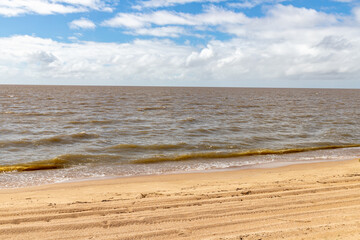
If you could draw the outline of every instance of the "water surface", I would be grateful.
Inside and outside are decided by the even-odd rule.
[[[16,187],[95,177],[122,176],[198,171],[236,167],[256,167],[262,164],[273,162],[299,162],[340,160],[358,157],[360,153],[360,105],[359,90],[289,89],[206,88],[131,87],[32,86],[6,86],[2,85],[0,91],[0,187]]]

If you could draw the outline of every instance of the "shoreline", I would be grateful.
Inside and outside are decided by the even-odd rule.
[[[260,163],[246,165],[240,166],[235,166],[224,168],[218,168],[203,170],[196,170],[179,172],[175,172],[156,174],[149,174],[126,176],[117,176],[93,177],[81,179],[77,179],[61,182],[52,183],[32,186],[25,187],[24,188],[33,187],[38,187],[46,185],[60,184],[75,183],[80,182],[110,180],[114,180],[118,179],[150,177],[161,176],[181,175],[194,174],[204,174],[211,173],[239,171],[261,169],[273,169],[291,166],[293,165],[310,164],[318,163],[337,162],[350,161],[355,159],[346,159],[344,160],[332,160],[296,161],[291,162],[283,161],[279,161]],[[7,188],[10,189],[17,189],[15,188]],[[0,187],[0,191],[2,190]],[[19,187],[20,188],[24,187]]]
[[[0,185],[0,190],[13,189],[23,189],[37,187],[71,183],[92,181],[113,180],[117,179],[132,178],[144,177],[159,176],[178,175],[187,174],[210,173],[219,172],[226,172],[247,170],[256,169],[268,169],[277,168],[295,165],[304,164],[322,163],[331,162],[337,162],[348,161],[354,158],[344,158],[342,159],[313,160],[280,161],[262,162],[237,166],[233,166],[222,168],[214,168],[202,170],[193,170],[172,172],[156,173],[145,174],[135,175],[128,175],[124,176],[118,175],[113,175],[97,177],[96,176],[92,177],[77,178],[68,180],[42,183],[24,186],[8,187],[2,188]],[[41,171],[53,171],[51,170],[38,170]],[[18,173],[21,174],[21,172]]]
[[[216,239],[303,239],[333,239],[335,235],[337,239],[360,238],[360,217],[357,213],[360,208],[360,171],[359,159],[348,160],[293,164],[286,166],[268,168],[236,169],[221,171],[159,175],[136,176],[106,179],[99,179],[59,183],[21,188],[0,189],[0,235],[7,239],[23,239],[29,237],[36,239]]]
[[[37,185],[33,185],[21,187],[7,188],[0,188],[0,192],[8,190],[26,190],[27,189],[47,187],[55,187],[58,185],[70,185],[80,183],[85,183],[83,184],[98,182],[109,182],[125,180],[127,182],[132,179],[153,178],[168,178],[170,179],[176,176],[180,176],[186,178],[187,175],[202,175],[223,174],[227,173],[240,174],[240,172],[257,171],[273,170],[285,168],[296,168],[300,167],[304,165],[307,166],[321,164],[333,163],[337,163],[353,161],[357,161],[357,159],[333,160],[305,161],[299,161],[287,162],[279,161],[260,163],[253,164],[241,166],[236,166],[225,168],[218,168],[203,170],[199,170],[179,172],[174,172],[158,174],[130,175],[132,176],[116,176],[94,177],[68,180],[60,182],[48,183]],[[360,164],[360,158],[358,159]]]

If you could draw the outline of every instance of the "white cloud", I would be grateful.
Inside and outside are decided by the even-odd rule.
[[[220,25],[223,24],[241,24],[247,21],[247,17],[242,13],[238,13],[213,6],[206,9],[205,12],[198,14],[194,14],[182,13],[170,11],[157,11],[150,13],[146,14],[138,13],[120,13],[115,17],[111,19],[107,20],[102,23],[103,26],[115,27],[138,28],[149,27],[153,25],[163,26],[168,25],[196,26]]]
[[[186,32],[183,28],[179,27],[160,27],[156,28],[143,28],[135,29],[133,32],[129,32],[129,34],[140,35],[145,35],[159,37],[169,37],[176,38],[182,35],[186,34]]]
[[[335,30],[335,28],[340,27],[342,23],[336,16],[316,11],[312,9],[298,8],[292,6],[276,5],[269,9],[265,16],[261,18],[250,18],[242,24],[226,24],[222,26],[222,31],[236,35],[242,38],[256,38],[271,41],[286,41],[291,39],[291,41],[302,43],[312,43],[319,40],[330,31],[331,32]],[[343,31],[347,31],[348,28],[343,28]]]
[[[8,17],[12,17],[25,14],[38,14],[42,15],[61,14],[84,12],[91,10],[106,11],[112,11],[112,9],[108,6],[104,0],[0,0],[0,15]]]
[[[189,67],[189,66],[194,67],[200,66],[207,63],[210,59],[214,57],[214,52],[213,47],[212,45],[208,45],[205,49],[204,47],[201,51],[194,51],[187,57],[186,62],[186,66]]]
[[[325,25],[329,26],[337,23],[337,19],[336,16],[320,12],[313,9],[301,8],[294,7],[290,5],[286,6],[278,4],[269,10],[267,14],[269,19],[271,19],[271,23],[285,28],[292,27],[296,28],[309,27],[320,27]]]
[[[353,12],[355,22],[357,23],[355,24],[360,24],[360,7],[356,7],[358,8],[354,8],[352,12]]]
[[[191,21],[189,14],[165,11],[159,11],[148,14],[136,13],[120,13],[115,17],[111,19],[104,21],[102,25],[104,26],[115,27],[139,28],[141,28],[146,26],[150,26],[151,24],[162,25],[169,25],[173,24],[182,25],[192,25],[197,24],[193,21]]]
[[[136,14],[130,15],[139,22],[128,25],[122,23],[130,34],[177,37],[186,33],[185,28],[217,26],[223,31],[234,36],[231,40],[225,41],[212,40],[201,46],[180,45],[166,39],[138,40],[128,43],[107,43],[85,42],[63,43],[48,39],[26,36],[16,36],[0,39],[0,83],[13,83],[30,79],[39,83],[43,81],[66,84],[155,85],[249,86],[317,86],[328,87],[335,82],[340,83],[336,86],[360,87],[360,35],[359,24],[354,24],[357,14],[355,9],[352,18],[345,21],[338,20],[336,16],[309,9],[278,5],[268,9],[264,17],[247,17],[241,14],[218,8],[210,8],[199,14],[183,14],[166,11],[156,12],[149,14]],[[229,16],[223,19],[219,16]]]
[[[331,35],[323,38],[321,42],[316,46],[318,47],[322,47],[326,49],[335,50],[343,50],[350,49],[352,46],[349,40],[345,39],[341,36],[337,35],[335,36],[331,36]]]
[[[133,8],[140,10],[143,8],[155,8],[168,7],[177,5],[181,5],[191,3],[213,3],[225,1],[227,0],[148,0],[146,1],[141,1],[140,4],[134,6]]]
[[[240,12],[237,12],[214,6],[207,7],[203,13],[193,14],[162,10],[149,13],[120,13],[115,17],[103,22],[102,26],[125,28],[132,29],[126,31],[126,33],[144,35],[148,32],[157,31],[159,30],[158,26],[188,26],[186,34],[195,34],[197,30],[214,30],[236,35],[242,37],[250,34],[265,38],[273,38],[281,34],[290,34],[295,35],[299,28],[309,29],[310,28],[329,26],[334,26],[340,22],[336,16],[316,11],[317,10],[302,8],[297,8],[290,5],[286,6],[278,4],[268,9],[265,17],[259,18],[250,18]],[[285,30],[278,32],[272,30]],[[141,28],[142,31],[136,30]],[[290,32],[285,32],[286,29]],[[218,28],[213,29],[214,26]]]
[[[288,0],[242,0],[238,2],[233,2],[228,4],[229,6],[237,8],[252,8],[259,5],[264,4],[275,4],[287,1]]]
[[[350,41],[343,35],[341,39],[336,35],[326,35],[318,41],[313,39],[313,44],[289,40],[274,42],[258,39],[234,39],[228,42],[212,41],[205,47],[199,48],[178,45],[167,40],[137,40],[131,43],[118,44],[112,43],[79,42],[73,43],[62,43],[51,40],[27,36],[18,36],[0,39],[1,46],[7,46],[0,49],[0,66],[4,67],[0,72],[0,83],[14,83],[28,79],[38,82],[72,84],[149,85],[211,85],[242,86],[246,84],[269,86],[275,81],[282,80],[287,87],[295,79],[308,79],[321,82],[328,78],[336,78],[340,81],[359,79],[360,73],[360,33],[356,41]]]
[[[83,18],[75,20],[70,23],[69,24],[70,28],[73,29],[94,29],[96,26],[91,20]]]
[[[0,46],[7,46],[0,49],[0,66],[4,66],[4,72],[0,72],[0,83],[8,82],[13,83],[18,80],[26,81],[26,79],[31,79],[34,81],[47,81],[48,84],[54,81],[59,81],[70,84],[73,83],[84,84],[99,83],[99,78],[103,84],[121,84],[150,83],[155,80],[164,81],[170,80],[182,74],[182,70],[181,66],[192,48],[188,46],[179,46],[167,40],[147,41],[137,40],[131,43],[118,44],[112,43],[81,42],[71,43],[62,43],[49,39],[27,36],[15,36],[7,38],[0,38]]]
[[[45,66],[49,66],[58,60],[58,58],[51,53],[43,51],[39,51],[29,54],[29,63],[40,64]]]

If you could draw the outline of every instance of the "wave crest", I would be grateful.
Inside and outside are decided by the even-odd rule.
[[[100,135],[83,132],[79,132],[81,133],[76,133],[68,135],[59,135],[46,138],[38,139],[34,140],[28,139],[15,140],[5,141],[0,141],[0,148],[3,147],[24,147],[34,145],[32,146],[37,146],[55,144],[71,144],[75,142],[80,139],[82,140],[89,139],[98,138],[99,136]]]
[[[99,162],[100,164],[105,161],[109,162],[114,161],[121,159],[121,156],[107,155],[95,155],[73,154],[63,154],[51,159],[39,161],[35,161],[26,163],[22,163],[11,165],[4,165],[0,166],[0,172],[11,172],[15,171],[19,172],[28,171],[44,170],[57,169],[67,168],[73,166],[84,164],[94,163]]]
[[[147,164],[164,162],[175,161],[183,161],[199,159],[213,159],[228,158],[249,156],[264,155],[270,155],[272,154],[277,155],[304,152],[320,150],[327,150],[332,149],[345,148],[360,147],[360,144],[355,144],[351,145],[338,145],[324,146],[304,148],[279,149],[278,150],[268,149],[259,149],[242,151],[226,152],[214,151],[216,152],[196,152],[177,155],[157,155],[153,157],[138,159],[131,162],[134,164]]]

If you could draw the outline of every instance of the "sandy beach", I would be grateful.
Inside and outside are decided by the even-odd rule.
[[[0,239],[230,239],[360,239],[360,163],[358,159],[348,161],[304,164],[274,168],[241,170],[217,172],[137,177],[55,184],[29,188],[0,190]]]

